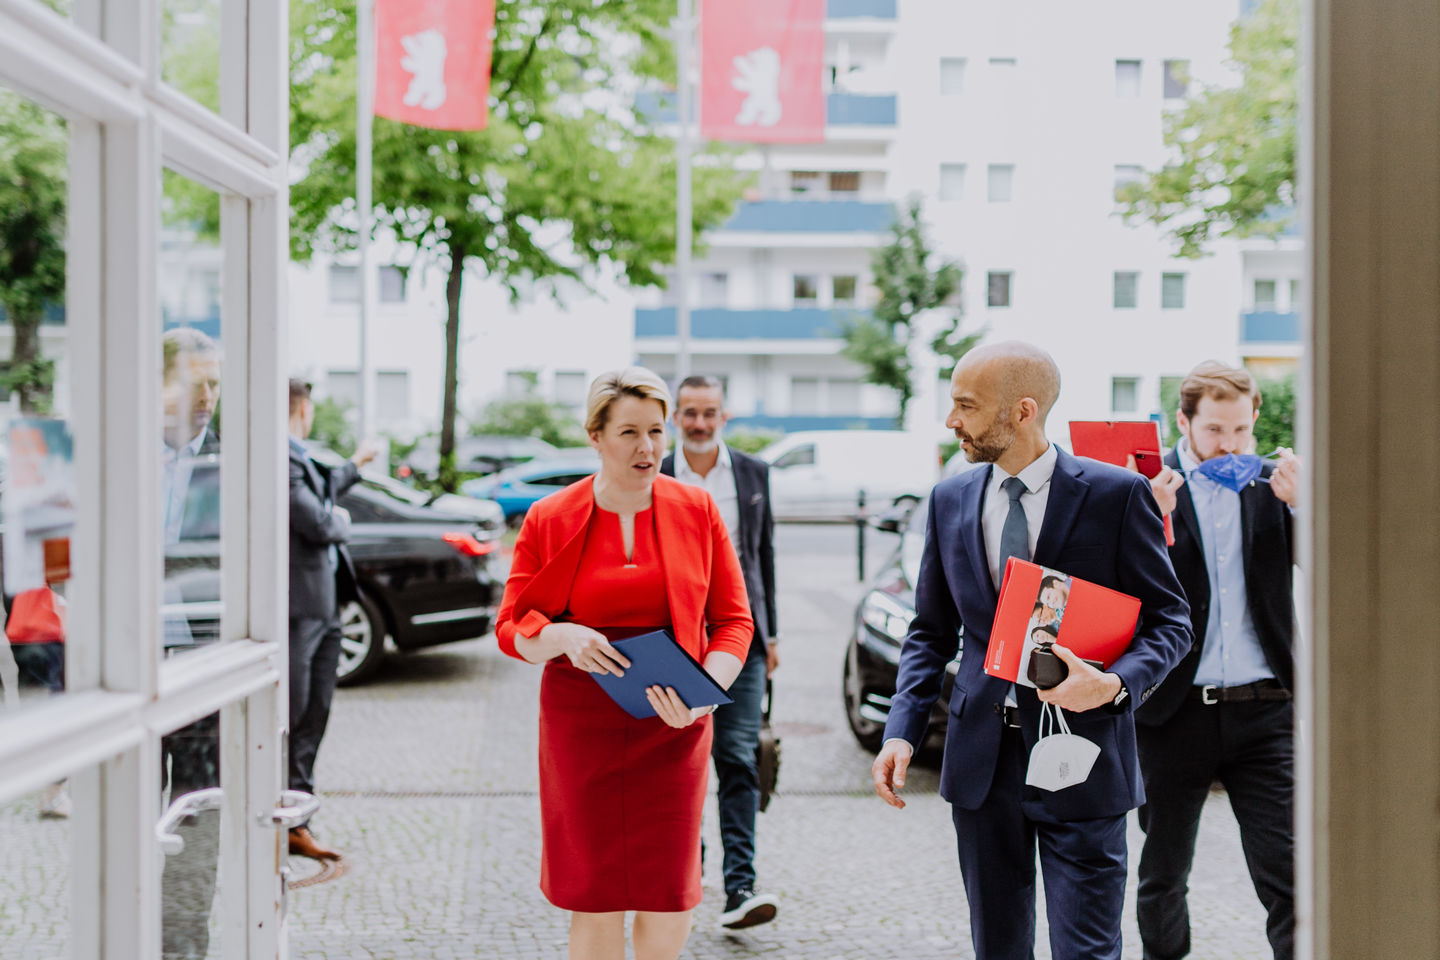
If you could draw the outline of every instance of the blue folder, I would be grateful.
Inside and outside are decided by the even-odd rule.
[[[646,695],[649,686],[673,687],[685,705],[692,708],[732,703],[723,689],[678,643],[667,630],[653,632],[611,642],[632,664],[620,678],[610,674],[591,673],[592,677],[617,704],[633,717],[643,719],[657,716]]]

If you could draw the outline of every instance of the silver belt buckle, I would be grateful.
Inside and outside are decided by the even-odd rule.
[[[1217,689],[1215,685],[1203,685],[1201,691],[1202,695],[1201,702],[1206,705],[1214,705],[1221,701],[1213,695]]]

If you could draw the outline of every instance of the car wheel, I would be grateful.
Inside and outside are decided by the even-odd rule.
[[[847,649],[844,668],[843,685],[846,712],[850,729],[861,747],[872,753],[878,752],[882,748],[884,737],[884,726],[863,716],[860,709],[863,702],[863,696],[857,669],[855,668],[854,643]]]
[[[359,600],[350,602],[341,607],[340,616],[342,633],[340,657],[337,667],[338,685],[345,686],[361,683],[374,675],[379,668],[384,655],[385,621],[378,607],[370,597],[361,592]]]

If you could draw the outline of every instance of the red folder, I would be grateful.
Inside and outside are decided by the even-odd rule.
[[[1148,479],[1153,479],[1164,466],[1159,425],[1155,420],[1137,421],[1070,421],[1072,452],[1078,456],[1083,456],[1124,467],[1129,456],[1135,456],[1137,469]],[[1173,546],[1175,542],[1171,516],[1163,518],[1167,546]]]
[[[1048,591],[1046,608],[1058,613],[1058,626],[1052,619],[1056,640],[1082,658],[1099,661],[1107,668],[1126,651],[1134,635],[1141,605],[1138,598],[1011,556],[1006,567],[986,655],[985,672],[990,675],[1029,686],[1024,670],[1033,643],[1031,633],[1046,628],[1047,613],[1035,611],[1042,598],[1042,585],[1053,577],[1063,580],[1067,595],[1056,605]]]

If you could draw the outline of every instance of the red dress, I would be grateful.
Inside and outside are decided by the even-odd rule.
[[[563,909],[595,913],[633,910],[671,912],[691,910],[701,901],[700,827],[707,782],[712,731],[709,716],[678,731],[656,717],[637,721],[614,703],[587,672],[577,669],[563,656],[546,663],[541,684],[539,737],[540,787],[543,838],[541,889],[552,904]],[[671,620],[651,509],[635,514],[633,562],[626,562],[619,516],[596,508],[592,513],[564,620],[594,627],[612,640],[669,627]]]

